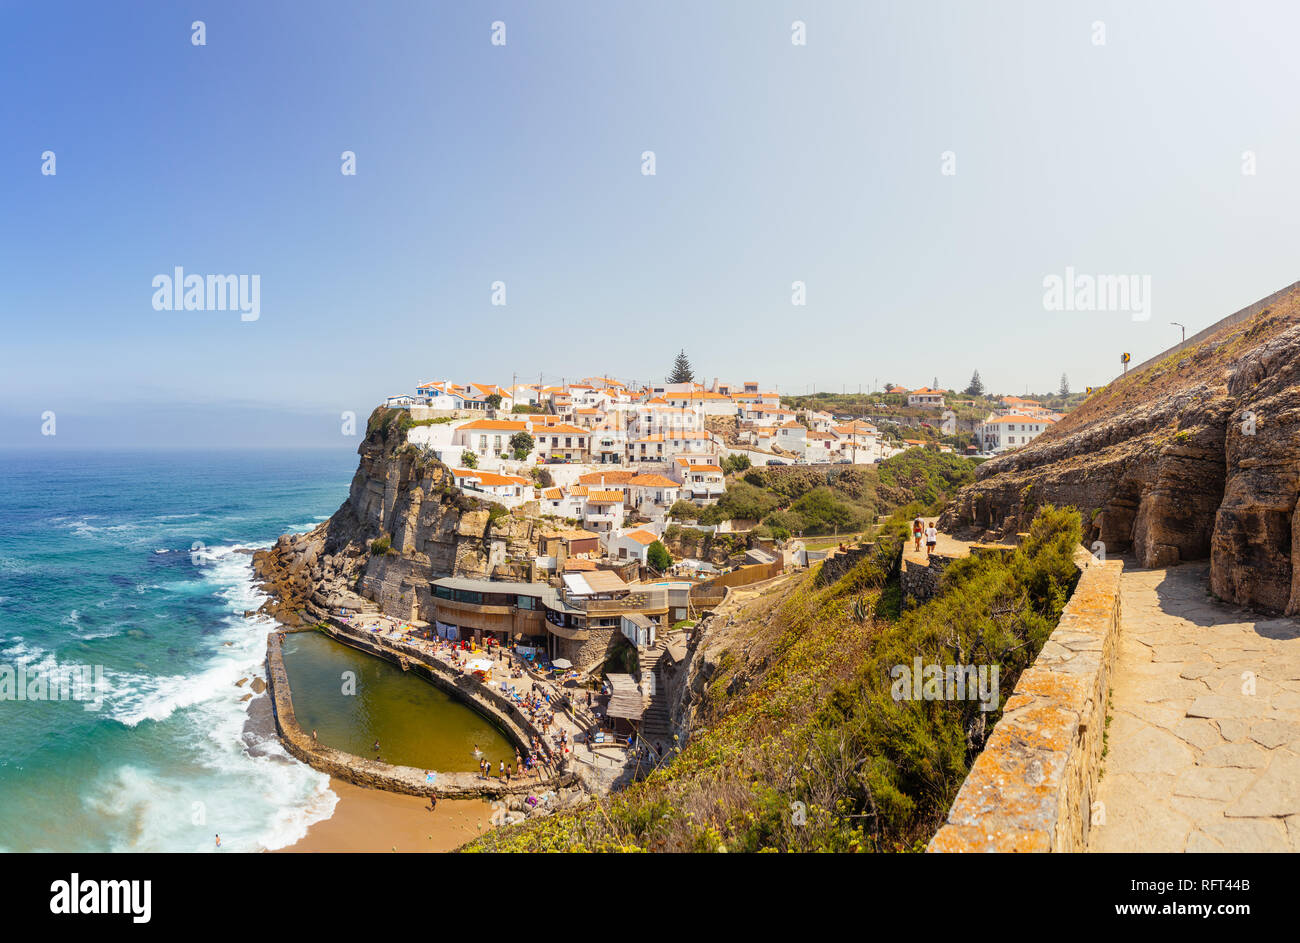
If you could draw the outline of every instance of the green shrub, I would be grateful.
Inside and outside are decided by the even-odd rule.
[[[391,536],[386,535],[370,542],[370,555],[375,556],[385,555],[393,552],[391,548]]]
[[[674,562],[669,552],[662,542],[656,540],[648,546],[647,555],[647,564],[660,572],[666,571]]]

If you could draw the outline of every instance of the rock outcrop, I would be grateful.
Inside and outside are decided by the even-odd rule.
[[[254,554],[254,567],[272,598],[263,608],[286,625],[295,626],[342,606],[363,610],[377,608],[400,618],[432,619],[430,580],[449,575],[525,579],[543,536],[555,529],[540,521],[505,512],[505,508],[476,499],[457,489],[450,468],[406,441],[402,411],[380,409],[373,414],[358,452],[360,460],[345,503],[328,520],[307,533],[282,535],[273,548]]]
[[[1101,541],[1109,552],[1132,552],[1143,567],[1165,566],[1192,559],[1211,559],[1211,589],[1223,600],[1290,614],[1300,611],[1300,534],[1295,516],[1300,475],[1300,288],[1296,286],[1270,297],[1258,311],[1238,312],[1204,337],[1114,381],[1025,448],[980,466],[975,483],[963,489],[941,518],[940,528],[963,538],[1004,537],[1026,528],[1038,505],[1072,505],[1082,512],[1088,542]]]

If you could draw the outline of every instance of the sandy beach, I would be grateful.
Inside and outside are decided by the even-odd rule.
[[[452,850],[488,829],[492,810],[489,802],[482,800],[439,800],[436,811],[430,812],[428,798],[403,795],[360,787],[334,777],[329,786],[340,798],[331,818],[312,825],[302,840],[279,851],[293,852],[444,852]]]

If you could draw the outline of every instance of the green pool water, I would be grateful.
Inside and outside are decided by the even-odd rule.
[[[498,727],[451,695],[395,665],[332,640],[318,631],[287,635],[283,648],[285,668],[289,678],[294,708],[300,726],[309,734],[314,730],[320,743],[364,757],[378,758],[387,763],[441,771],[477,771],[478,759],[473,752],[475,745],[491,760],[495,772],[501,759],[513,764],[516,748]],[[344,693],[346,671],[355,674],[355,694]]]

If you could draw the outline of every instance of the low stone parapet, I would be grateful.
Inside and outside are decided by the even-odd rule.
[[[1100,767],[1110,677],[1115,658],[1120,617],[1119,579],[1124,565],[1119,561],[1099,562],[1081,547],[1074,556],[1081,576],[1057,626],[1032,665],[1022,673],[984,749],[977,758],[950,809],[947,821],[927,847],[930,852],[1010,851],[1045,852],[1077,852],[1086,850],[1092,802]]]

